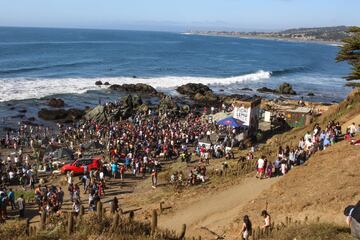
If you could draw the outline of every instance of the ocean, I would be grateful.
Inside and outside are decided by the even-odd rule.
[[[235,94],[260,95],[268,97],[278,96],[259,94],[256,89],[262,87],[276,88],[279,84],[286,82],[291,83],[298,94],[294,99],[303,96],[305,100],[326,102],[341,101],[352,89],[344,86],[345,82],[343,78],[351,69],[346,63],[336,63],[335,58],[339,47],[324,44],[224,37],[194,35],[175,33],[109,30],[65,29],[28,28],[0,27],[0,119],[0,124],[34,115],[42,103],[42,98],[52,96],[63,98],[69,107],[95,106],[100,99],[105,101],[119,98],[118,93],[111,93],[104,87],[97,87],[94,83],[98,80],[112,84],[133,83],[147,83],[166,93],[176,95],[175,87],[191,82],[207,84],[217,93],[226,94]],[[14,108],[28,110],[26,114],[17,114]],[[248,87],[254,91],[241,90]],[[311,91],[315,96],[307,96]]]

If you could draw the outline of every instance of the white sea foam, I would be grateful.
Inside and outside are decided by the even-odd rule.
[[[115,77],[97,78],[70,78],[48,79],[41,78],[37,79],[14,78],[12,79],[0,79],[0,102],[12,100],[22,100],[27,99],[40,98],[56,94],[77,94],[86,92],[86,91],[99,89],[100,88],[94,85],[95,81],[109,82],[110,84],[139,83],[146,83],[158,89],[171,89],[184,84],[191,83],[200,83],[208,85],[226,85],[240,82],[251,81],[257,81],[263,79],[267,79],[271,77],[271,72],[259,71],[255,73],[225,78],[199,77],[191,77],[187,76],[183,77],[175,76],[148,78]]]

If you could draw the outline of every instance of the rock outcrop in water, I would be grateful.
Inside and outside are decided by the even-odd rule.
[[[156,89],[149,85],[141,83],[136,83],[138,84],[125,84],[121,85],[115,84],[112,85],[108,88],[114,91],[122,91],[134,93],[138,93],[155,95],[158,93]]]
[[[181,94],[192,97],[199,93],[203,95],[208,92],[212,92],[212,90],[207,86],[203,84],[199,83],[190,83],[183,85],[176,88],[177,91]]]
[[[281,84],[278,88],[278,92],[281,94],[292,95],[296,95],[296,93],[293,89],[291,85],[288,83],[285,83]]]
[[[97,86],[99,86],[103,85],[102,81],[99,80],[95,82],[96,87]]]
[[[196,101],[201,102],[214,102],[218,100],[218,98],[209,87],[203,84],[199,83],[198,84],[194,83],[190,83],[178,87],[176,90],[181,94],[185,95]]]
[[[277,94],[278,93],[277,90],[268,88],[267,87],[263,87],[256,90],[261,93],[272,93]]]
[[[56,98],[52,98],[48,100],[48,104],[50,107],[59,108],[64,107],[64,101],[62,99]]]
[[[263,93],[283,94],[286,95],[296,95],[296,93],[293,89],[291,85],[288,83],[283,83],[276,89],[272,89],[265,87],[264,87],[257,89],[258,92]]]
[[[62,109],[51,110],[44,108],[38,112],[38,117],[44,120],[51,121],[57,121],[66,123],[75,121],[80,119],[84,116],[85,112],[85,111],[73,108],[68,110]]]

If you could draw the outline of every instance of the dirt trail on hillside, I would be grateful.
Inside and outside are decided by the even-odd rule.
[[[241,183],[235,186],[233,186],[221,192],[215,192],[208,196],[179,210],[172,214],[165,215],[161,215],[159,219],[159,225],[163,228],[173,229],[177,231],[180,231],[182,224],[186,223],[188,230],[190,233],[201,228],[206,228],[221,235],[223,232],[223,228],[229,226],[239,215],[241,208],[249,202],[255,199],[265,190],[271,187],[280,178],[273,178],[264,180],[260,180],[254,177],[250,178],[247,178]]]

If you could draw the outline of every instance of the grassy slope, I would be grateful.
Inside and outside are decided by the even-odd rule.
[[[322,221],[344,224],[344,218],[342,214],[344,207],[351,203],[354,203],[360,200],[360,191],[359,187],[360,177],[359,173],[360,165],[360,147],[351,145],[347,142],[343,141],[331,147],[324,151],[315,153],[304,166],[296,167],[268,190],[265,191],[260,198],[248,204],[239,214],[239,222],[243,215],[248,214],[251,216],[255,225],[259,225],[262,221],[259,215],[268,203],[268,209],[276,222],[284,222],[285,217],[288,216],[298,220],[303,219],[306,215],[313,219],[319,216]],[[347,124],[354,119],[359,119],[360,111],[360,90],[356,90],[342,102],[332,107],[324,114],[313,122],[319,122],[323,127],[330,120],[338,121],[342,124]],[[284,134],[273,137],[259,150],[272,156],[276,156],[276,150],[280,145],[285,146],[285,145],[294,146],[298,143],[298,139],[308,131],[312,130],[312,126],[305,126],[307,127],[298,128]]]

